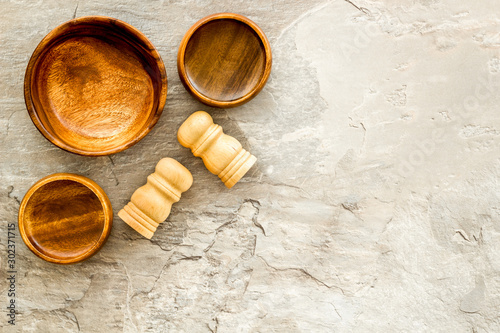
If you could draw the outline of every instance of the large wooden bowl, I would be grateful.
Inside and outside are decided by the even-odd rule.
[[[31,118],[38,129],[49,141],[63,149],[77,154],[93,156],[106,155],[119,152],[138,142],[150,131],[159,119],[165,103],[167,91],[167,79],[164,65],[159,54],[150,41],[139,31],[127,23],[109,17],[92,16],[78,18],[67,22],[55,28],[39,43],[30,60],[26,71],[24,88],[26,105]]]
[[[111,231],[113,216],[112,208],[108,198],[103,190],[93,181],[85,177],[67,173],[57,173],[41,179],[30,188],[21,202],[18,217],[19,228],[22,239],[32,252],[41,258],[47,261],[60,264],[68,264],[80,262],[92,256],[104,245]]]
[[[263,88],[270,74],[272,62],[272,58],[270,45],[264,33],[254,22],[243,16],[232,13],[220,13],[203,18],[192,26],[185,35],[180,46],[177,60],[179,76],[186,89],[198,100],[210,106],[225,108],[238,106],[247,102],[257,95]]]

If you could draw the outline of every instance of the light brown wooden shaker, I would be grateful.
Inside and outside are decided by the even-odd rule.
[[[203,111],[197,111],[187,118],[178,131],[177,138],[181,145],[190,149],[195,156],[201,157],[208,170],[219,177],[229,189],[238,182],[256,162],[257,158],[244,149],[242,147],[239,141],[232,137],[223,133],[222,127],[213,123],[212,117],[207,113]]]
[[[179,201],[182,193],[186,191],[191,187],[193,180],[191,173],[182,164],[171,158],[163,158],[157,164],[154,172],[147,177],[147,184],[137,189],[133,194],[130,201],[118,214],[121,219],[146,238],[151,239],[159,224],[165,220],[170,214],[172,204]]]

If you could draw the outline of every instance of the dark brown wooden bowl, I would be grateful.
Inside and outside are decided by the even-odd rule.
[[[243,16],[232,13],[220,13],[203,18],[192,26],[184,36],[179,49],[177,62],[180,79],[187,90],[197,99],[205,104],[216,107],[225,108],[238,106],[247,102],[257,95],[263,88],[270,74],[272,62],[272,58],[270,45],[264,33],[254,22]]]
[[[68,264],[80,262],[94,255],[105,243],[110,233],[113,219],[113,211],[109,200],[104,191],[93,181],[83,176],[66,173],[57,173],[41,179],[30,188],[24,197],[20,205],[18,220],[21,237],[30,250],[39,257],[47,261],[60,264]]]
[[[149,133],[160,117],[165,103],[167,91],[167,79],[164,65],[159,54],[150,41],[139,31],[127,23],[109,17],[89,16],[71,20],[55,28],[39,43],[30,60],[26,71],[24,88],[26,105],[31,118],[38,129],[49,141],[63,149],[77,154],[93,156],[113,154],[132,146]]]

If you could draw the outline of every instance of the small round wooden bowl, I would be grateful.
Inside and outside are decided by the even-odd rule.
[[[93,181],[83,176],[66,173],[57,173],[41,179],[30,188],[21,202],[18,217],[19,228],[22,239],[32,252],[44,260],[59,264],[70,264],[79,262],[87,259],[99,251],[106,241],[111,231],[113,216],[112,208],[109,200],[104,191]]]
[[[39,43],[28,64],[25,76],[24,90],[26,106],[33,122],[41,133],[52,143],[65,150],[82,155],[95,156],[113,154],[132,146],[149,133],[158,120],[165,104],[167,91],[167,79],[164,65],[159,54],[150,41],[139,31],[127,23],[109,17],[89,16],[71,20],[55,28]]]
[[[203,103],[215,107],[225,108],[239,106],[249,101],[261,91],[270,75],[272,60],[270,44],[262,30],[252,21],[245,17],[234,13],[221,13],[208,16],[195,23],[184,36],[179,49],[177,62],[180,79],[187,90],[197,99]]]

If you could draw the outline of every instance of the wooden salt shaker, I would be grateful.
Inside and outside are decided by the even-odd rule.
[[[147,176],[147,184],[137,189],[133,194],[130,201],[118,214],[121,219],[146,238],[151,239],[159,224],[165,220],[169,216],[172,204],[179,201],[182,193],[186,191],[191,187],[193,180],[191,173],[182,164],[171,158],[164,158],[156,165],[155,172]]]
[[[190,149],[195,156],[201,157],[208,170],[219,177],[229,189],[233,186],[243,177],[256,161],[256,157],[251,154],[242,147],[239,141],[232,137],[223,133],[222,127],[213,123],[212,117],[207,113],[203,111],[197,111],[187,118],[178,131],[177,138],[181,145]]]

